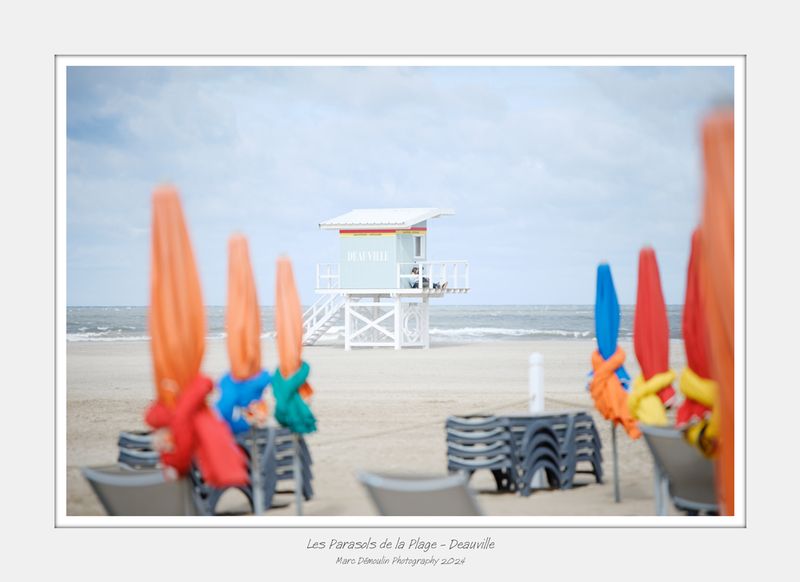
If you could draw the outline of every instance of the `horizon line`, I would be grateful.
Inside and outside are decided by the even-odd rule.
[[[446,307],[450,308],[467,307],[507,307],[522,306],[529,307],[552,306],[573,306],[590,307],[596,305],[593,303],[489,303],[485,304],[440,305],[435,307]],[[127,307],[146,308],[150,305],[118,304],[83,304],[81,305],[67,305],[66,308],[94,308],[117,307]],[[684,303],[664,303],[668,307],[681,307],[685,305]],[[226,304],[204,304],[204,307],[226,307]],[[626,307],[631,306],[635,307],[636,303],[619,303],[620,307]],[[275,307],[275,304],[259,304],[259,307]]]

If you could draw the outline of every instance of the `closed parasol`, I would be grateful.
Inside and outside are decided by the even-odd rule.
[[[734,512],[734,185],[734,120],[732,110],[722,110],[706,118],[703,128],[703,141],[705,168],[705,194],[701,225],[702,261],[701,281],[708,329],[712,378],[717,382],[719,398],[715,404],[709,429],[714,437],[718,433],[718,451],[716,459],[716,474],[721,512],[731,516]]]
[[[151,294],[149,322],[157,399],[146,412],[146,422],[157,430],[156,442],[160,449],[162,462],[182,475],[189,473],[192,461],[196,457],[202,476],[210,485],[220,487],[246,484],[247,478],[245,458],[235,443],[226,424],[214,414],[205,401],[213,386],[213,382],[199,371],[205,347],[205,316],[198,273],[178,193],[172,186],[157,188],[153,197],[151,268]]]
[[[631,415],[627,405],[628,396],[622,384],[630,378],[623,366],[626,354],[617,343],[619,326],[620,310],[610,268],[607,264],[600,264],[597,270],[597,281],[595,311],[595,323],[598,348],[592,355],[593,374],[590,384],[590,389],[596,407],[601,414],[616,425],[621,423],[631,438],[638,438],[641,434],[636,426],[636,421]]]
[[[631,380],[623,365],[626,356],[624,350],[617,344],[620,318],[620,308],[609,265],[600,263],[597,270],[597,277],[595,311],[595,325],[598,348],[592,355],[592,364],[593,370],[590,389],[596,408],[604,417],[612,422],[612,444],[614,463],[614,495],[616,503],[620,501],[617,450],[616,427],[621,423],[629,436],[634,439],[640,438],[641,434],[628,408],[627,402],[628,396],[624,387]]]
[[[228,293],[225,322],[228,353],[231,369],[220,381],[221,394],[216,406],[235,434],[251,431],[250,438],[251,481],[254,514],[259,515],[264,511],[265,507],[260,465],[260,458],[256,428],[265,427],[268,419],[268,408],[262,397],[264,390],[270,382],[270,375],[261,368],[261,317],[247,240],[244,236],[236,234],[230,237],[228,248]]]
[[[620,308],[609,264],[598,264],[595,309],[595,319],[596,337],[599,351],[604,360],[611,358],[618,349],[618,338],[620,323]],[[615,372],[625,390],[629,389],[630,376],[622,364]]]
[[[277,262],[275,310],[276,339],[280,364],[273,377],[273,392],[276,400],[275,411],[275,418],[281,425],[289,428],[294,434],[294,470],[297,513],[301,514],[302,472],[300,468],[300,447],[297,435],[316,431],[316,420],[305,399],[312,395],[313,391],[307,380],[310,368],[301,358],[303,331],[301,306],[295,283],[291,262],[288,258],[281,256]]]
[[[220,381],[221,394],[216,407],[236,434],[251,429],[251,424],[264,425],[267,417],[266,403],[262,399],[263,392],[270,381],[270,375],[261,368],[261,317],[247,240],[243,235],[234,235],[229,239],[228,252],[228,294],[225,323],[227,348],[231,369]]]
[[[639,262],[637,297],[634,319],[634,349],[642,372],[634,381],[634,385],[628,397],[628,403],[631,413],[641,422],[652,425],[668,425],[665,407],[672,404],[675,394],[672,384],[675,378],[675,373],[669,369],[669,328],[655,252],[651,247],[645,247],[640,251]]]
[[[706,434],[712,406],[717,396],[717,387],[711,376],[708,342],[708,332],[700,285],[701,235],[699,229],[692,234],[691,251],[687,275],[686,292],[683,313],[682,329],[687,361],[687,365],[680,377],[679,387],[685,398],[677,412],[676,423],[677,428],[686,428],[686,437],[689,442],[699,448],[704,454],[709,455],[713,453],[715,442]]]

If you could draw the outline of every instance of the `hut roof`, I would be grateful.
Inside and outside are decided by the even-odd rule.
[[[376,229],[387,228],[408,229],[421,222],[441,216],[456,214],[452,209],[430,208],[382,208],[380,209],[355,209],[342,215],[320,222],[319,227],[324,230],[336,230],[346,228],[356,228]]]

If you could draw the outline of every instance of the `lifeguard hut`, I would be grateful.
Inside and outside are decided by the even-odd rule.
[[[304,344],[315,344],[343,315],[345,351],[355,347],[393,347],[398,350],[407,347],[429,347],[429,300],[449,295],[469,292],[469,264],[463,260],[438,261],[428,260],[428,222],[435,218],[454,214],[454,210],[434,208],[395,208],[391,209],[358,209],[319,223],[320,229],[339,231],[340,263],[317,264],[316,277],[316,292],[322,296],[304,313]]]

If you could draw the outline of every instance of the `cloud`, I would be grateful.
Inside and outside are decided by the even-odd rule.
[[[622,302],[634,302],[637,252],[643,244],[653,244],[658,252],[667,301],[682,303],[689,237],[697,221],[701,179],[698,121],[715,102],[732,98],[733,76],[731,68],[665,67],[652,68],[298,67],[231,68],[71,67],[68,72],[68,266],[69,304],[146,304],[150,192],[161,181],[176,183],[182,194],[209,304],[225,303],[226,238],[237,229],[249,236],[262,302],[271,304],[275,256],[283,250],[292,255],[303,302],[313,301],[314,264],[339,259],[334,233],[318,231],[317,222],[358,207],[415,206],[454,207],[458,214],[431,223],[431,257],[470,259],[474,292],[459,300],[468,303],[592,303],[595,266],[600,259],[612,261]]]

